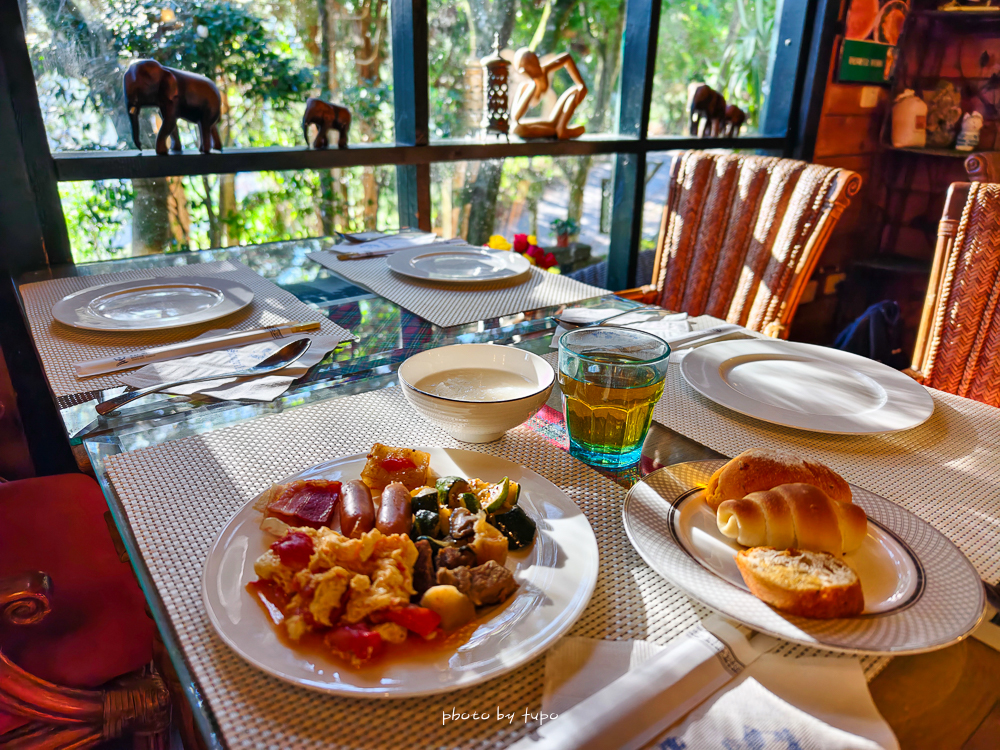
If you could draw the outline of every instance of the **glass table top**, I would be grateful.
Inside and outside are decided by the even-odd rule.
[[[342,343],[282,396],[270,403],[227,402],[196,395],[192,397],[152,394],[107,417],[99,417],[93,408],[99,401],[124,392],[125,386],[58,398],[57,407],[71,445],[78,445],[87,435],[144,433],[152,422],[167,432],[186,430],[189,423],[221,426],[323,399],[348,395],[394,384],[397,367],[412,354],[429,348],[458,343],[520,344],[551,335],[556,325],[552,317],[565,306],[548,307],[446,328],[433,325],[388,300],[349,281],[306,257],[310,253],[328,249],[337,244],[332,238],[283,241],[270,244],[131,258],[62,267],[23,275],[17,282],[23,284],[66,276],[87,276],[236,259],[356,335],[359,341]],[[574,305],[628,309],[638,304],[609,295],[579,302]],[[547,341],[538,345],[547,352]]]

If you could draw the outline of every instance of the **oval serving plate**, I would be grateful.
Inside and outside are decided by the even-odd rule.
[[[539,527],[533,546],[509,554],[506,564],[521,586],[510,600],[482,612],[470,640],[453,650],[414,651],[355,670],[321,654],[285,646],[265,612],[246,589],[246,584],[257,579],[252,564],[276,538],[259,530],[260,514],[252,508],[256,498],[243,506],[226,524],[211,547],[203,574],[202,596],[210,621],[221,638],[249,663],[282,680],[321,692],[358,697],[408,697],[433,694],[469,687],[509,672],[546,650],[577,621],[590,599],[597,579],[598,555],[596,539],[586,517],[563,491],[536,473],[507,460],[474,451],[437,448],[417,448],[431,453],[431,467],[438,476],[455,475],[493,480],[508,476],[522,486],[519,504]],[[328,461],[286,478],[281,483],[302,479],[350,480],[358,478],[367,458],[364,453]]]
[[[774,339],[744,339],[707,344],[692,351],[681,361],[681,373],[690,386],[710,400],[739,413],[768,422],[804,430],[835,434],[873,434],[906,430],[924,423],[933,413],[935,403],[926,389],[908,376],[881,363],[836,349]]]
[[[532,268],[527,259],[518,253],[471,246],[445,247],[437,249],[432,246],[414,248],[397,252],[389,256],[388,265],[391,270],[413,278],[454,283],[483,282],[510,279],[526,274]]]
[[[237,282],[221,277],[161,277],[94,286],[79,291],[65,297],[53,306],[52,313],[56,320],[69,326],[91,330],[120,331],[144,331],[178,327],[206,322],[227,316],[244,308],[252,302],[254,295],[252,290]]]
[[[628,537],[643,559],[658,573],[707,606],[758,631],[796,643],[846,652],[884,654],[916,653],[940,649],[966,637],[980,623],[986,600],[977,571],[954,544],[931,526],[898,505],[852,484],[854,502],[864,509],[869,519],[868,536],[860,550],[843,558],[860,576],[865,597],[865,611],[860,617],[826,620],[797,617],[777,611],[750,594],[735,564],[735,554],[742,547],[719,532],[712,511],[704,502],[702,490],[715,470],[727,462],[721,459],[678,464],[652,472],[630,490],[623,506],[623,522]]]

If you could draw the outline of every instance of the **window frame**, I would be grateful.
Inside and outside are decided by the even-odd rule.
[[[125,179],[264,171],[307,170],[396,164],[400,224],[431,230],[430,164],[440,162],[497,159],[515,157],[614,154],[608,286],[614,290],[634,286],[642,219],[647,155],[653,152],[693,148],[764,150],[809,159],[828,69],[839,5],[835,0],[778,0],[775,22],[778,36],[767,82],[793,80],[780,96],[770,97],[761,125],[762,135],[737,138],[647,137],[658,37],[661,0],[626,0],[615,133],[563,141],[429,140],[428,51],[427,0],[391,0],[391,41],[393,53],[395,144],[353,144],[347,149],[312,150],[286,146],[234,149],[223,153],[158,156],[151,150],[50,153],[21,18],[27,0],[0,0],[0,98],[9,96],[10,108],[0,101],[0,135],[17,133],[17,142],[0,150],[0,172],[20,177],[0,185],[0,225],[29,225],[30,239],[0,250],[0,266],[15,273],[73,261],[57,184],[66,181]],[[30,184],[36,214],[30,219],[15,207],[24,201],[24,180]]]

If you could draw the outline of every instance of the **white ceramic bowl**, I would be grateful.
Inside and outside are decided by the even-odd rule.
[[[499,439],[508,430],[522,423],[538,412],[550,395],[555,377],[552,367],[540,356],[509,346],[486,344],[460,344],[432,349],[411,356],[398,369],[399,382],[408,401],[427,420],[460,441],[471,443],[488,443]],[[517,374],[527,379],[534,388],[526,395],[509,400],[476,401],[438,396],[419,389],[415,385],[430,375],[465,368],[494,370]]]

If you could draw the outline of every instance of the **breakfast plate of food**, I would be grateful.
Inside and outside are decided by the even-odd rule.
[[[580,616],[594,591],[598,567],[597,541],[585,516],[566,494],[537,473],[506,460],[480,452],[455,449],[388,446],[376,443],[368,453],[338,457],[281,480],[243,506],[225,525],[207,555],[201,594],[210,620],[218,635],[245,660],[275,677],[318,691],[358,697],[410,697],[466,688],[510,671],[549,648]]]
[[[771,450],[751,449],[729,461],[722,459],[675,464],[649,474],[629,491],[623,507],[623,525],[633,546],[652,568],[701,603],[758,631],[801,644],[854,653],[897,654],[930,651],[963,639],[980,623],[985,607],[983,588],[975,568],[952,542],[919,518],[898,505],[848,482],[821,463]]]

